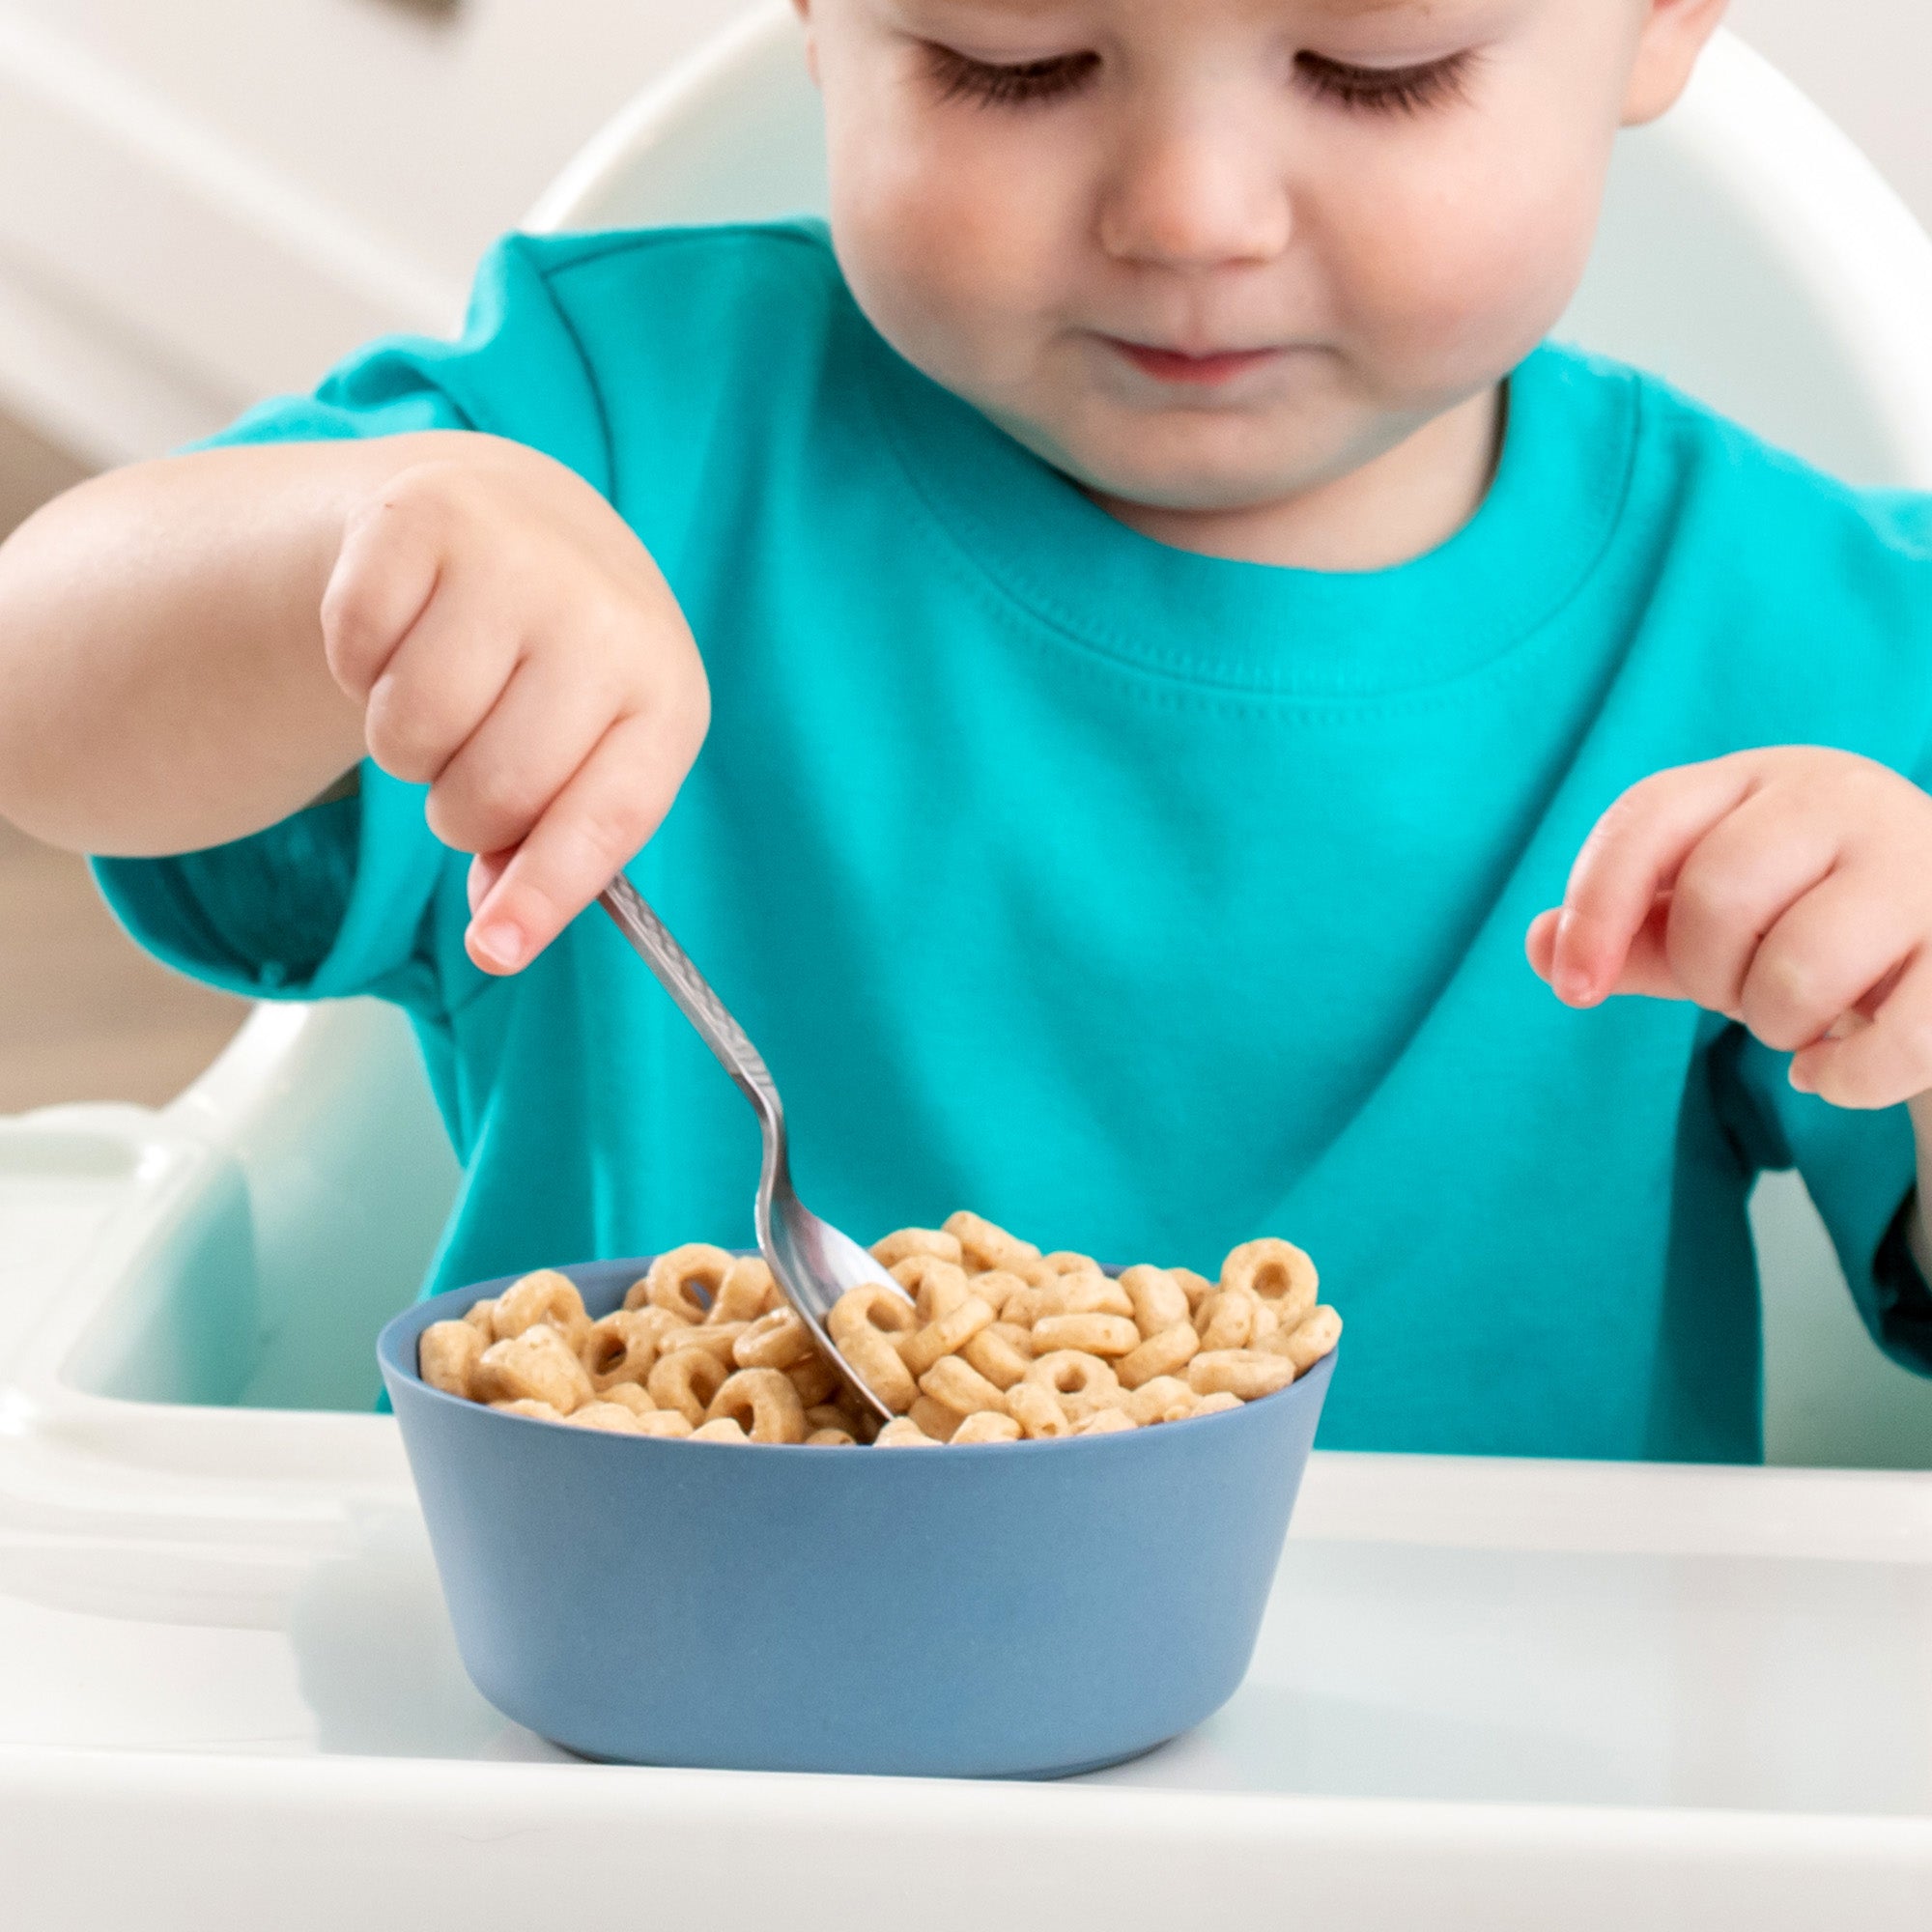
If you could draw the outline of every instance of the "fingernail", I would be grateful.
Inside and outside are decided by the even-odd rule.
[[[509,922],[494,922],[474,930],[472,937],[473,950],[490,963],[505,971],[514,970],[522,961],[526,948],[525,936],[519,927]]]

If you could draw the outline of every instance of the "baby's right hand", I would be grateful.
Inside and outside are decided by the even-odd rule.
[[[471,853],[469,954],[486,972],[511,973],[528,963],[654,834],[698,752],[709,722],[708,686],[693,638],[673,596],[644,547],[607,501],[573,472],[532,450],[490,437],[448,437],[449,451],[399,471],[349,516],[320,611],[328,668],[362,710],[368,754],[388,774],[428,786],[427,821],[450,847]]]

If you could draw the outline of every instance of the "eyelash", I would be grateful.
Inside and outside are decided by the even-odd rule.
[[[1078,89],[1099,66],[1098,55],[1088,53],[1065,55],[1020,64],[1004,66],[977,61],[955,50],[935,44],[928,46],[927,53],[942,102],[965,100],[987,106],[1026,106],[1065,96]]]
[[[1353,66],[1306,52],[1296,56],[1296,71],[1311,89],[1348,110],[1395,115],[1415,115],[1463,97],[1474,56],[1466,51],[1427,65],[1384,70]]]
[[[1296,56],[1296,71],[1310,89],[1350,111],[1411,116],[1462,97],[1473,57],[1466,52],[1422,66],[1384,70],[1352,66],[1307,52]],[[968,101],[986,106],[1029,106],[1072,94],[1090,78],[1100,63],[1094,53],[1071,54],[1013,65],[984,63],[942,45],[929,44],[926,52],[942,102]]]

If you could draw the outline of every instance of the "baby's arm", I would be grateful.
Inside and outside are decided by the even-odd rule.
[[[261,829],[310,802],[366,753],[400,779],[428,784],[430,827],[451,846],[477,854],[471,952],[493,971],[524,965],[651,836],[696,754],[709,717],[703,672],[680,611],[646,552],[610,505],[581,478],[535,451],[492,437],[443,432],[356,441],[224,449],[136,467],[80,486],[35,516],[0,549],[0,812],[54,843],[129,856],[197,849]]]

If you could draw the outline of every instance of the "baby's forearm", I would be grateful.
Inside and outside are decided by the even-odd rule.
[[[348,515],[396,473],[469,438],[412,436],[365,441],[214,450],[139,466],[82,484],[31,518],[0,550],[0,813],[50,842],[99,853],[140,855],[195,849],[256,831],[300,808],[355,762],[362,750],[362,711],[332,680],[322,646],[320,606]]]

